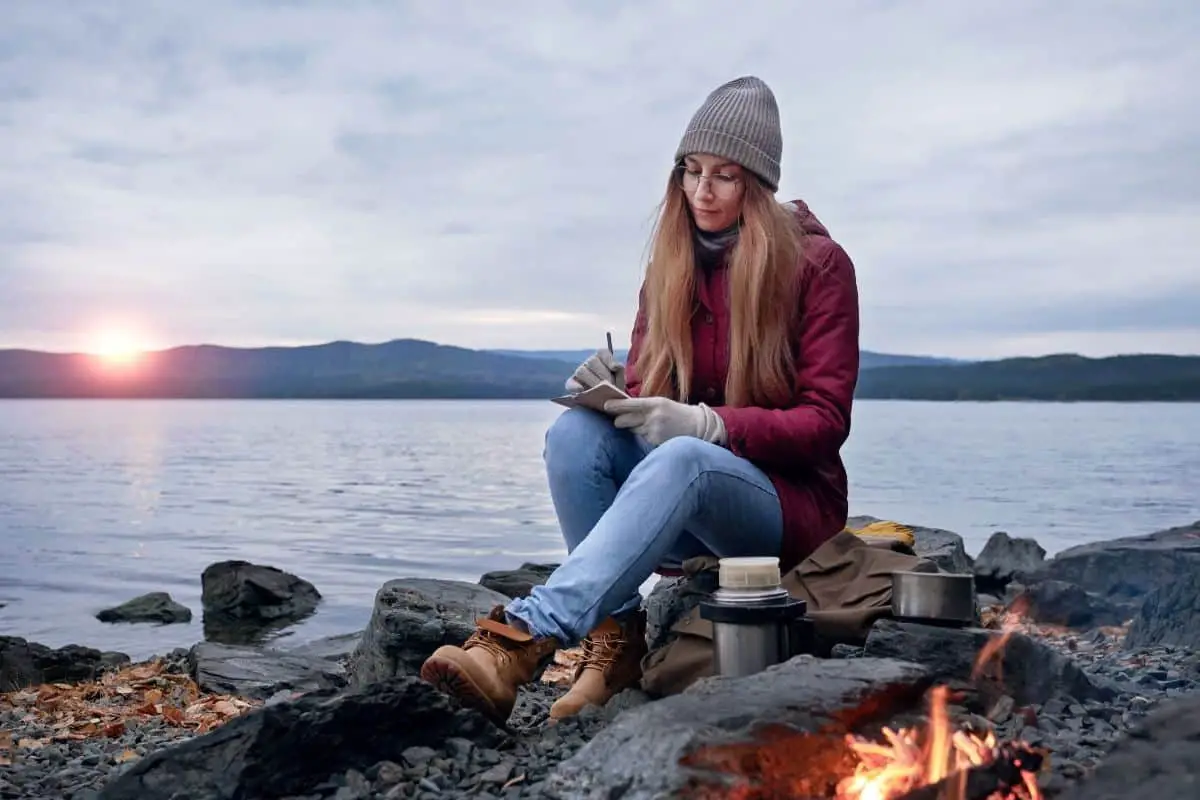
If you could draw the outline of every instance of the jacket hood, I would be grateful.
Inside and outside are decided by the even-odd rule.
[[[804,233],[810,235],[817,235],[829,237],[829,231],[815,215],[803,200],[795,199],[783,204],[785,208],[791,210],[796,216]]]

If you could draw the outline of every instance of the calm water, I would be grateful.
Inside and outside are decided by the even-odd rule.
[[[144,656],[201,639],[199,574],[212,561],[238,557],[279,566],[311,580],[327,598],[319,613],[289,633],[295,642],[355,629],[365,624],[376,588],[390,577],[419,575],[476,580],[483,571],[562,556],[540,462],[543,431],[561,410],[546,402],[0,401],[0,604],[0,631],[58,645],[77,642]],[[1200,405],[859,403],[847,456],[852,481],[852,512],[956,530],[974,555],[994,529],[1037,537],[1051,553],[1077,543],[1155,530],[1200,519]],[[91,617],[96,610],[151,590],[167,590],[196,613],[193,624],[166,627],[102,625]]]

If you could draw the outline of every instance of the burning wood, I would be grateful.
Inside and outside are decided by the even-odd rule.
[[[925,797],[914,792],[925,787],[939,787],[939,792],[928,797],[949,800],[966,800],[977,796],[966,794],[968,776],[978,767],[997,767],[986,774],[997,773],[1001,778],[1012,772],[1016,780],[1003,781],[998,778],[980,800],[1042,800],[1035,775],[1041,764],[1041,755],[1021,744],[999,745],[992,731],[981,733],[953,728],[947,712],[947,686],[938,686],[933,691],[928,725],[923,729],[883,730],[885,741],[881,743],[851,734],[846,741],[859,760],[854,773],[838,783],[836,800],[894,800]]]
[[[106,674],[98,681],[76,684],[56,683],[0,694],[0,709],[16,712],[31,722],[37,722],[52,730],[47,738],[12,740],[10,732],[0,731],[0,766],[12,760],[12,752],[37,749],[51,742],[122,736],[128,722],[158,718],[174,728],[203,734],[252,708],[254,704],[236,697],[203,693],[189,676],[167,672],[163,663],[157,660]],[[128,751],[123,760],[136,757],[135,753]]]
[[[927,797],[932,800],[1042,800],[1036,777],[1042,763],[1042,754],[1022,742],[999,744],[992,731],[981,733],[954,728],[947,712],[948,686],[938,686],[932,692],[928,725],[923,729],[883,730],[885,741],[881,743],[851,735],[846,742],[859,759],[854,774],[838,783],[836,800],[916,800]],[[976,656],[971,680],[976,681],[990,673],[993,680],[1001,682],[1000,665],[1004,647],[1022,623],[1025,609],[1018,605],[992,623],[1001,630],[1000,635],[988,641]]]

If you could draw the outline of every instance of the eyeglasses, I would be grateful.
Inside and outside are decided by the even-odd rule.
[[[700,171],[682,165],[677,168],[679,182],[684,191],[690,194],[695,193],[703,180],[707,180],[711,191],[716,195],[722,197],[729,197],[736,191],[736,187],[742,181],[739,176],[717,173],[710,175],[705,175]]]

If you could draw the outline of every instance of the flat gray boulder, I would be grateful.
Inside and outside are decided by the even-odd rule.
[[[330,694],[315,693],[249,711],[206,734],[154,751],[114,774],[98,795],[99,800],[248,800],[252,798],[333,797],[325,791],[330,777],[354,770],[361,773],[386,760],[400,765],[408,751],[436,748],[455,736],[491,748],[504,741],[501,733],[477,713],[459,709],[450,699],[414,677],[374,684],[359,691]]]
[[[1090,543],[1063,550],[1046,564],[1046,577],[1077,584],[1086,590],[1130,607],[1136,607],[1147,594],[1161,587],[1200,571],[1200,520],[1189,525],[1163,530],[1146,535]]]
[[[347,661],[362,639],[362,631],[340,634],[321,638],[305,643],[291,647],[284,648],[288,654],[301,655],[343,662]]]
[[[539,564],[526,562],[516,569],[490,571],[482,576],[479,583],[483,586],[512,598],[528,597],[534,587],[544,584],[557,567],[557,564]]]
[[[1161,645],[1176,645],[1200,650],[1200,568],[1154,590],[1145,597],[1131,625],[1124,642],[1126,649],[1133,649]]]
[[[192,620],[192,611],[176,601],[167,592],[151,592],[134,598],[120,605],[97,612],[95,616],[98,621],[109,623],[150,623],[167,624],[186,623]]]
[[[1109,700],[1120,693],[1114,684],[1088,675],[1071,660],[1044,643],[1020,633],[1013,633],[999,652],[997,661],[986,666],[980,682],[993,680],[1020,705],[1041,704],[1060,694],[1079,700]],[[977,628],[954,629],[885,619],[875,622],[865,642],[864,655],[870,658],[897,659],[919,664],[938,680],[969,682],[981,653],[988,643],[1002,636],[1000,631]]]
[[[347,683],[345,669],[337,660],[270,649],[202,642],[194,646],[189,652],[189,664],[193,676],[200,688],[206,691],[266,701],[281,693],[300,694],[318,690],[343,688]]]
[[[801,656],[757,674],[737,679],[717,677],[700,680],[683,693],[625,711],[571,758],[561,763],[545,782],[550,796],[583,800],[598,800],[619,797],[623,800],[699,796],[697,786],[719,784],[730,778],[717,764],[721,758],[707,759],[703,751],[756,744],[769,728],[818,735],[808,743],[835,761],[844,748],[842,733],[859,725],[882,722],[917,705],[930,684],[926,671],[918,665],[883,659],[822,660],[809,656]],[[838,774],[812,768],[813,797],[830,797]],[[756,787],[749,787],[744,796],[757,798]]]
[[[1114,626],[1123,624],[1130,616],[1126,610],[1104,597],[1090,593],[1073,583],[1050,579],[1037,581],[1025,588],[1008,604],[1008,608],[1025,618],[1043,624],[1057,625],[1074,629],[1090,629],[1103,626]]]
[[[460,645],[474,632],[477,620],[498,605],[506,605],[511,599],[500,593],[470,582],[425,578],[404,578],[388,581],[376,593],[372,614],[361,641],[350,658],[350,682],[355,687],[399,676],[418,674],[421,664],[442,644]]]

